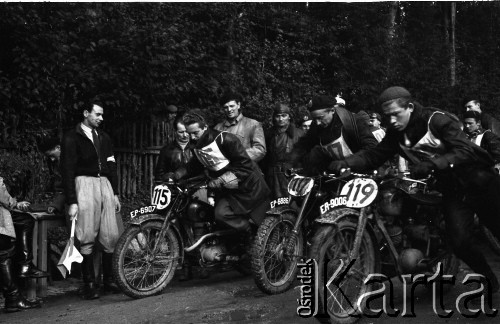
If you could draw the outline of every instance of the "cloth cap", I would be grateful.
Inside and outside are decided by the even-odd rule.
[[[393,86],[383,91],[379,98],[379,103],[385,103],[385,102],[401,98],[411,98],[411,96],[410,92],[406,89],[402,87],[397,86]]]
[[[242,101],[242,95],[236,92],[230,91],[223,94],[219,101],[220,105],[222,106],[229,102],[234,100],[235,101],[238,103],[241,103]]]
[[[291,111],[289,106],[285,104],[279,103],[275,105],[274,110],[274,115],[281,114],[290,114]]]
[[[177,113],[178,109],[175,105],[168,105],[166,108],[167,112],[173,113]]]
[[[336,101],[335,99],[329,96],[325,95],[319,95],[321,96],[317,96],[313,97],[309,104],[308,110],[312,112],[313,111],[322,109],[333,108],[337,102]]]
[[[481,119],[481,113],[480,113],[476,111],[466,111],[463,116],[464,119],[471,118],[473,118],[480,122]]]
[[[381,115],[377,113],[372,113],[369,115],[370,119],[379,119],[377,120],[381,121]]]

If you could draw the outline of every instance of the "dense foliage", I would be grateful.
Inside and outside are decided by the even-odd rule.
[[[0,144],[16,147],[18,153],[34,159],[36,139],[47,134],[60,134],[77,121],[77,109],[86,98],[97,95],[106,97],[106,127],[110,129],[126,120],[142,120],[171,103],[184,108],[203,108],[214,122],[220,116],[218,99],[225,88],[233,88],[243,93],[245,113],[269,124],[273,102],[281,101],[289,102],[295,111],[304,106],[313,93],[343,94],[351,109],[376,109],[377,95],[388,85],[404,85],[425,105],[434,105],[459,113],[465,98],[480,97],[486,110],[495,114],[494,109],[500,105],[497,85],[500,80],[500,39],[496,37],[500,22],[499,2],[456,2],[456,85],[450,86],[450,2],[380,2],[373,3],[1,3],[0,16]]]

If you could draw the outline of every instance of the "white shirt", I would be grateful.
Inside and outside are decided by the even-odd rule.
[[[93,142],[93,138],[92,133],[93,129],[89,127],[82,123],[81,122],[81,127],[85,135]]]

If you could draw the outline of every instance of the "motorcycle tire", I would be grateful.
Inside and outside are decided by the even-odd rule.
[[[327,294],[326,300],[327,304],[323,304],[323,296],[321,291],[319,297],[319,310],[324,313],[316,319],[322,323],[337,323],[342,324],[353,323],[361,318],[351,304],[355,305],[361,295],[373,290],[372,286],[363,284],[368,274],[379,273],[380,269],[376,245],[371,235],[366,230],[363,234],[358,257],[339,285],[335,286],[333,282],[325,288],[324,273],[327,269],[327,278],[331,278],[339,268],[343,259],[345,268],[349,263],[356,233],[357,223],[348,219],[340,220],[336,225],[326,225],[319,227],[314,235],[309,256],[317,261],[318,269],[318,287],[324,287],[324,293]],[[346,210],[346,215],[352,211]]]
[[[500,242],[493,234],[488,228],[483,225],[480,225],[482,233],[483,233],[490,247],[493,251],[495,254],[500,255]]]
[[[274,216],[265,218],[259,227],[255,241],[253,245],[252,260],[252,270],[255,282],[260,290],[270,295],[283,293],[291,288],[296,277],[298,269],[297,264],[300,257],[302,256],[304,248],[304,237],[301,230],[297,235],[294,247],[290,254],[286,252],[289,241],[296,219],[295,213],[289,212],[285,212],[279,217]]]
[[[125,294],[133,298],[142,298],[161,293],[172,280],[180,258],[179,242],[177,237],[173,230],[169,228],[163,237],[159,238],[159,233],[163,223],[159,221],[150,221],[137,226],[131,226],[127,228],[118,240],[113,257],[113,272],[116,283]],[[155,244],[157,245],[157,252],[153,251]]]

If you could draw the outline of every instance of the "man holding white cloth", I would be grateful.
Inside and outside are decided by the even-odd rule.
[[[120,210],[120,203],[117,193],[117,179],[116,164],[113,153],[113,145],[109,136],[101,130],[97,130],[103,120],[103,106],[94,101],[83,108],[83,121],[64,135],[62,142],[61,157],[61,167],[64,189],[69,208],[68,213],[71,219],[76,218],[76,238],[80,245],[80,252],[83,256],[82,271],[84,286],[82,293],[83,299],[94,299],[100,297],[95,285],[96,281],[93,260],[94,247],[97,240],[103,251],[103,290],[113,290],[112,267],[112,254],[123,227],[120,217],[116,217],[115,212]]]

